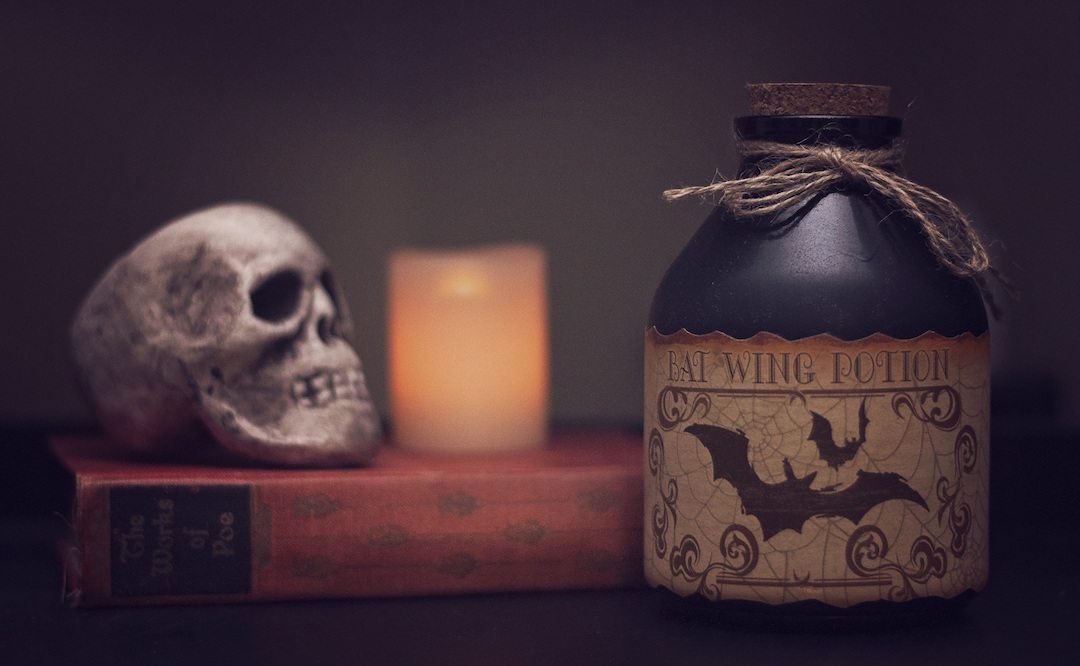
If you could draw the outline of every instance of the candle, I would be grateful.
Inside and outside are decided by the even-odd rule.
[[[502,451],[532,448],[545,442],[547,431],[549,368],[545,253],[540,247],[514,244],[455,251],[400,250],[392,254],[389,264],[389,316],[388,335],[391,407],[396,444],[407,449],[429,451]]]

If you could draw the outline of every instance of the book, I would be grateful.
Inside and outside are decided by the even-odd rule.
[[[642,441],[634,433],[581,431],[558,434],[542,450],[496,455],[439,456],[410,453],[386,445],[367,468],[318,470],[212,467],[132,460],[97,437],[57,437],[52,450],[74,478],[73,543],[64,557],[68,601],[74,605],[128,605],[235,602],[296,599],[372,597],[634,586],[642,583]]]

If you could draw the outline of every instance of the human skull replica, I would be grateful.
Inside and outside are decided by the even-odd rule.
[[[351,320],[323,253],[297,225],[270,208],[247,204],[227,204],[198,211],[161,227],[116,261],[94,287],[78,312],[71,332],[74,357],[84,386],[109,436],[132,449],[156,454],[225,457],[301,466],[359,465],[371,459],[380,441],[380,424],[369,397],[359,357],[348,342]]]

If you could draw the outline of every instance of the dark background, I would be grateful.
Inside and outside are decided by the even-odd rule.
[[[72,383],[67,354],[67,326],[82,296],[111,260],[165,221],[205,205],[239,199],[268,202],[302,223],[330,255],[358,320],[358,344],[378,406],[386,415],[385,262],[391,249],[404,245],[452,246],[504,240],[536,241],[550,252],[553,362],[552,403],[555,421],[640,421],[642,329],[651,294],[664,269],[708,211],[693,203],[666,205],[658,196],[666,187],[702,183],[736,168],[730,119],[745,112],[744,83],[767,81],[833,81],[891,84],[894,113],[905,117],[909,175],[955,199],[975,217],[1023,294],[994,332],[997,386],[1009,407],[1037,408],[1042,419],[1080,423],[1080,355],[1074,331],[1080,320],[1080,264],[1073,257],[1080,234],[1074,211],[1080,136],[1076,129],[1079,8],[1076,3],[796,2],[662,3],[175,3],[25,3],[0,13],[0,132],[4,144],[0,175],[5,240],[0,268],[7,324],[0,328],[0,423],[33,426],[90,421]]]
[[[738,660],[856,663],[1076,661],[1080,590],[1076,577],[1080,403],[1077,188],[1080,6],[1075,3],[743,2],[701,3],[295,3],[26,3],[0,8],[0,209],[6,236],[0,258],[4,321],[0,333],[0,663],[243,663],[258,658],[325,663],[387,662],[550,663]],[[745,82],[832,81],[891,84],[894,113],[905,117],[909,175],[954,199],[975,218],[1022,294],[995,329],[992,582],[959,625],[935,626],[909,634],[767,636],[731,632],[654,613],[654,596],[643,590],[225,607],[84,611],[62,609],[54,539],[63,528],[66,482],[43,446],[50,432],[91,423],[71,381],[66,330],[79,301],[110,261],[159,224],[198,207],[238,198],[269,203],[300,221],[331,256],[357,319],[360,350],[377,403],[386,414],[384,273],[387,254],[401,245],[451,246],[505,240],[541,242],[550,255],[554,420],[634,424],[640,421],[642,328],[653,287],[708,210],[693,204],[666,205],[658,195],[670,186],[704,183],[735,168],[730,119],[745,112]]]

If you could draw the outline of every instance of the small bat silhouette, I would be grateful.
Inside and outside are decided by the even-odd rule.
[[[859,434],[857,438],[845,439],[845,446],[840,447],[835,442],[831,423],[819,413],[811,411],[812,425],[808,440],[815,443],[819,451],[819,457],[826,462],[828,466],[834,469],[838,469],[840,465],[852,460],[861,447],[866,441],[866,428],[869,422],[866,413],[866,401],[864,397],[859,410]]]
[[[899,474],[859,471],[854,482],[838,491],[834,486],[817,491],[810,487],[816,478],[817,472],[796,479],[789,461],[784,461],[785,480],[778,483],[766,483],[759,478],[748,462],[748,439],[743,431],[702,424],[695,424],[685,428],[686,432],[697,438],[709,452],[712,460],[714,481],[726,480],[736,489],[743,506],[743,513],[757,517],[766,541],[787,528],[800,533],[804,523],[815,516],[836,516],[846,518],[857,524],[872,507],[890,500],[908,501],[928,509],[926,502]]]

